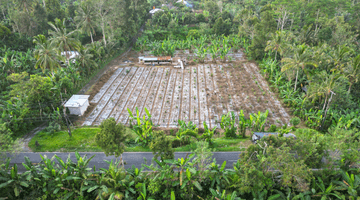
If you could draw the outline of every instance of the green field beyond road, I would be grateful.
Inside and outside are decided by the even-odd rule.
[[[67,131],[62,131],[51,134],[46,132],[41,132],[37,134],[33,137],[29,143],[29,147],[36,152],[72,152],[76,151],[83,152],[103,152],[97,145],[95,141],[95,136],[100,130],[100,128],[94,128],[84,127],[72,130],[72,137],[70,138]],[[247,138],[236,139],[220,137],[217,134],[214,138],[214,142],[211,147],[216,151],[240,151],[244,150],[244,146],[247,146],[251,141]],[[127,129],[128,136],[126,148],[125,152],[152,152],[148,147],[143,147],[132,142],[129,142],[135,140],[136,136],[130,129]],[[175,152],[190,151],[195,148],[195,142],[187,145],[175,148]],[[34,145],[37,140],[40,146]],[[174,136],[167,136],[173,139],[177,138]]]

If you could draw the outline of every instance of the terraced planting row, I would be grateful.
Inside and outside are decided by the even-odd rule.
[[[212,128],[216,126],[220,127],[221,115],[226,114],[230,111],[234,111],[236,116],[241,108],[247,116],[251,113],[269,110],[269,123],[276,123],[280,125],[288,122],[289,116],[279,102],[270,91],[265,81],[257,71],[255,67],[248,63],[237,66],[231,64],[207,64],[189,67],[183,70],[167,67],[128,67],[119,69],[110,77],[108,82],[103,86],[90,102],[97,104],[84,121],[83,125],[98,125],[107,118],[112,117],[119,123],[125,124],[129,124],[129,117],[128,108],[136,116],[136,108],[139,109],[141,117],[146,115],[144,109],[146,107],[152,115],[153,124],[163,127],[176,127],[178,120],[192,121],[202,128],[204,122]]]

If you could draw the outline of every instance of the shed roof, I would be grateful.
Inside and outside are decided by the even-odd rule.
[[[66,103],[64,106],[67,107],[79,107],[83,106],[90,96],[91,95],[73,95]]]

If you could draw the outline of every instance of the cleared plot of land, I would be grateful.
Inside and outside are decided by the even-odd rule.
[[[82,125],[99,125],[105,118],[114,117],[119,123],[128,124],[129,122],[128,108],[134,113],[138,107],[141,117],[145,115],[144,108],[146,107],[151,113],[154,124],[163,127],[175,127],[179,119],[187,121],[192,121],[202,128],[204,121],[211,127],[219,126],[220,116],[233,110],[237,116],[240,110],[243,110],[247,116],[251,113],[269,110],[269,124],[282,125],[289,122],[290,117],[275,96],[270,90],[266,82],[259,72],[255,64],[247,62],[243,62],[241,53],[233,53],[232,56],[235,61],[226,63],[218,61],[217,63],[207,62],[204,64],[192,64],[188,66],[183,70],[175,68],[171,66],[143,66],[138,67],[131,64],[127,67],[117,69],[114,73],[90,102],[96,106],[88,115]]]

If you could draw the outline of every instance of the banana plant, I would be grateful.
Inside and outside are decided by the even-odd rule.
[[[212,140],[215,131],[217,127],[216,125],[212,130],[207,126],[206,122],[203,122],[204,130],[204,132],[201,137],[203,139],[210,144],[212,144],[213,140],[213,138]]]
[[[127,173],[123,167],[121,167],[121,160],[117,160],[114,162],[113,160],[109,161],[104,161],[109,164],[109,169],[100,168],[101,174],[98,179],[99,184],[88,189],[87,192],[96,191],[97,195],[97,199],[101,198],[118,199],[125,198],[127,199],[136,194],[135,187],[135,183],[134,179],[132,175]]]
[[[237,52],[240,48],[241,41],[240,38],[235,35],[235,36],[232,37],[231,41],[231,45],[234,52]]]
[[[198,46],[196,47],[197,49],[197,56],[198,54],[199,61],[204,63],[205,59],[206,56],[208,51],[208,47],[204,47]]]
[[[143,146],[147,146],[150,142],[152,138],[153,131],[152,130],[153,124],[151,119],[151,115],[147,108],[144,108],[147,115],[148,116],[143,116],[143,118],[140,117],[139,111],[137,107],[136,108],[136,115],[135,117],[129,108],[128,107],[129,118],[130,124],[132,128],[132,131],[137,134],[137,139],[136,137],[135,142],[139,143]],[[133,122],[135,121],[135,123],[133,126]]]
[[[186,47],[189,51],[189,53],[192,53],[192,47],[194,42],[194,38],[192,37],[188,37],[186,40]]]
[[[189,123],[187,125],[186,122],[182,120],[178,120],[178,125],[179,129],[177,133],[176,134],[176,138],[181,141],[182,145],[183,144],[187,143],[186,144],[190,143],[191,136],[197,140],[199,139],[198,133],[198,129],[196,128],[196,124],[191,121],[187,122]]]
[[[330,183],[330,184],[327,188],[320,177],[316,177],[318,178],[318,182],[315,183],[320,191],[321,192],[319,192],[312,196],[316,197],[320,197],[322,199],[332,199],[331,196],[334,197],[339,198],[337,199],[342,199],[339,195],[333,192],[335,190],[335,186],[334,188],[333,183]]]
[[[222,190],[224,191],[221,193],[217,190],[215,190],[212,188],[210,188],[210,191],[213,196],[216,200],[241,200],[241,198],[237,196],[237,194],[235,190],[232,194],[227,194],[226,196],[226,190]]]
[[[306,122],[305,122],[308,127],[313,128],[319,128],[321,123],[323,119],[322,111],[320,110],[314,110],[311,108],[310,110],[306,111],[305,112]]]
[[[182,185],[184,184],[183,183],[187,184],[186,183],[188,182],[184,182],[183,172],[185,171],[188,178],[190,171],[188,172],[186,171],[191,170],[194,172],[193,170],[197,171],[194,169],[193,168],[189,169],[190,168],[189,163],[189,162],[195,155],[196,154],[191,154],[190,153],[189,158],[187,154],[185,157],[186,158],[179,158],[176,160],[166,160],[163,162],[174,165],[180,170],[179,175],[180,186],[186,187]],[[203,190],[202,189],[199,183],[198,185],[199,186],[198,188],[199,190]],[[190,177],[191,179],[191,176]]]
[[[225,160],[221,166],[220,166],[214,162],[213,161],[210,165],[210,169],[212,174],[212,176],[210,176],[211,183],[210,187],[213,188],[215,187],[219,189],[221,188],[225,188],[223,186],[231,183],[230,182],[228,178],[228,177],[232,175],[235,172],[232,170],[227,170],[225,169],[226,165],[227,162]]]
[[[216,59],[219,55],[218,54],[220,49],[219,49],[217,45],[212,45],[210,48],[211,58],[212,56],[212,61],[216,63]]]
[[[241,134],[243,138],[247,137],[245,136],[246,130],[248,127],[250,130],[252,125],[249,119],[246,119],[245,115],[244,114],[242,109],[239,114],[239,134]]]
[[[179,49],[183,51],[184,53],[184,51],[187,47],[187,41],[185,40],[181,40],[183,41],[179,41],[178,46],[179,44]]]
[[[222,62],[226,62],[226,56],[230,50],[231,48],[232,47],[227,47],[227,45],[223,46],[220,50],[220,58],[224,61]]]
[[[149,196],[147,192],[146,183],[141,183],[141,186],[137,189],[139,189],[140,196],[136,199],[141,200],[156,200],[153,197]]]
[[[267,109],[265,113],[260,113],[262,112],[258,111],[258,114],[254,113],[250,114],[250,119],[252,130],[252,131],[256,132],[260,131],[264,131],[265,125],[265,124],[267,121],[267,119],[269,111]]]
[[[10,164],[10,158],[7,158],[5,164],[4,163],[1,167],[0,174],[2,184],[0,184],[0,190],[7,192],[8,198],[14,199],[18,199],[21,193],[24,189],[29,187],[29,181],[31,177],[30,171],[20,174],[18,172],[17,164],[14,164],[14,166],[10,168],[9,166]]]
[[[224,130],[225,136],[226,137],[235,138],[237,137],[236,132],[237,129],[235,125],[236,123],[236,119],[235,115],[233,111],[230,112],[225,115],[222,115],[221,117],[221,121],[220,125],[223,130]]]
[[[357,191],[359,191],[360,187],[360,175],[348,174],[350,173],[346,172],[342,171],[341,173],[343,181],[332,181],[338,185],[338,186],[335,187],[336,190],[347,190],[349,197],[351,197],[354,199],[359,198],[360,196]],[[350,199],[352,198],[348,198]]]

